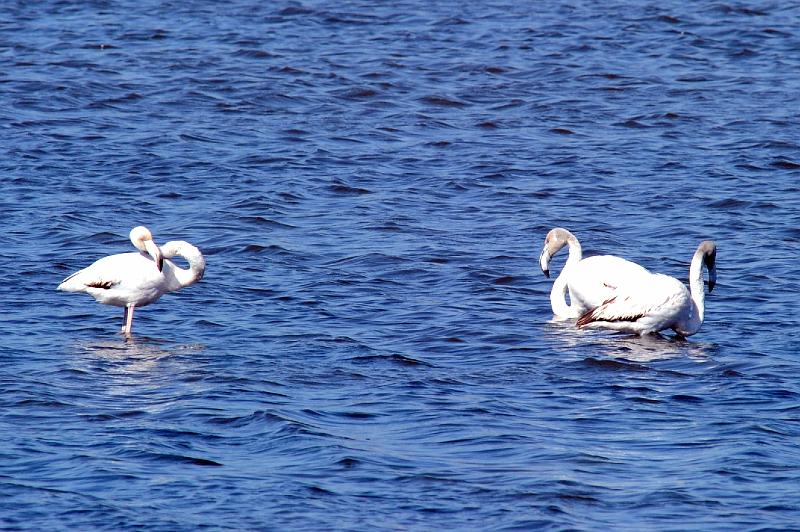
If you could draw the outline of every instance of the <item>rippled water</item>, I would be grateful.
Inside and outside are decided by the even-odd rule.
[[[425,2],[152,2],[11,2],[0,7],[1,249],[0,400],[0,525],[7,529],[475,529],[792,529],[800,522],[800,342],[797,337],[800,233],[800,9],[791,3]],[[558,225],[573,229],[588,252],[611,252],[685,280],[690,257],[701,238],[718,242],[718,279],[701,332],[687,341],[586,332],[551,320],[548,281],[536,261],[546,230]],[[117,335],[123,311],[54,290],[62,278],[106,254],[130,251],[127,232],[144,222],[160,241],[187,239],[202,249],[209,265],[203,281],[137,312],[132,342]]]

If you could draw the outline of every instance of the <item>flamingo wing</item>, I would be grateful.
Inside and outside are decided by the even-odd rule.
[[[96,261],[91,265],[69,276],[58,286],[58,290],[68,291],[72,292],[79,291],[84,291],[88,288],[97,288],[108,289],[121,283],[125,270],[126,263],[130,261],[129,257],[139,255],[130,253],[132,254],[123,254],[104,257]],[[127,258],[127,261],[123,257]]]
[[[611,297],[598,306],[584,313],[575,324],[581,328],[595,325],[642,334],[654,332],[672,327],[683,315],[690,306],[690,297],[688,291],[678,280],[668,276],[658,274],[640,277],[625,283],[614,291]]]
[[[614,296],[618,289],[627,282],[639,277],[651,276],[650,272],[638,264],[616,256],[607,255],[588,257],[577,263],[569,276],[568,283],[571,299],[585,308],[595,308]]]

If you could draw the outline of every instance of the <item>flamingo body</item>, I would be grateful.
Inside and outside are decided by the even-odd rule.
[[[646,273],[646,269],[635,263],[614,255],[602,255],[584,258],[569,271],[568,288],[571,300],[585,311],[601,304],[614,294],[617,288],[632,278],[636,278]],[[583,312],[577,312],[578,317]]]
[[[151,260],[138,253],[122,253],[101,258],[88,267],[77,272],[68,277],[58,286],[58,290],[69,292],[86,292],[100,303],[119,307],[136,306],[145,306],[158,300],[161,296],[169,291],[166,273],[174,267],[170,261],[164,261],[163,272],[159,272]]]
[[[708,282],[709,292],[713,290],[716,282],[716,247],[713,241],[702,241],[698,247],[693,257],[690,267],[690,289],[676,278],[661,274],[650,273],[625,279],[606,301],[583,314],[577,321],[577,326],[583,328],[603,328],[643,335],[671,329],[681,336],[685,337],[698,332],[704,320],[705,304],[705,291],[702,270],[704,266],[708,271]]]

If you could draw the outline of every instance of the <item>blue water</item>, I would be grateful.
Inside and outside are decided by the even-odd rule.
[[[800,220],[800,8],[790,2],[449,2],[395,1],[69,2],[5,2],[0,9],[0,309],[0,527],[11,530],[484,529],[681,530],[797,529],[800,522],[800,343],[798,335]],[[552,321],[547,280],[536,263],[545,234],[554,225],[571,228],[589,253],[614,253],[684,280],[697,242],[710,237],[718,244],[718,278],[700,333],[688,339],[626,337]],[[131,342],[118,335],[123,311],[54,289],[64,277],[104,255],[132,250],[126,234],[137,224],[148,225],[158,242],[186,239],[204,251],[208,265],[204,280],[137,312]]]

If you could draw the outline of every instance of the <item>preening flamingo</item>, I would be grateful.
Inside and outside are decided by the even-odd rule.
[[[68,277],[58,286],[58,290],[70,292],[86,292],[101,303],[125,308],[121,333],[128,337],[131,333],[134,309],[155,302],[163,295],[194,283],[202,278],[205,268],[205,261],[199,250],[187,242],[177,241],[169,242],[160,249],[154,243],[150,231],[144,227],[140,226],[133,229],[130,234],[131,240],[142,253],[122,253],[101,258],[88,267],[77,272]],[[169,260],[176,255],[182,255],[189,263],[189,270],[182,269]]]

